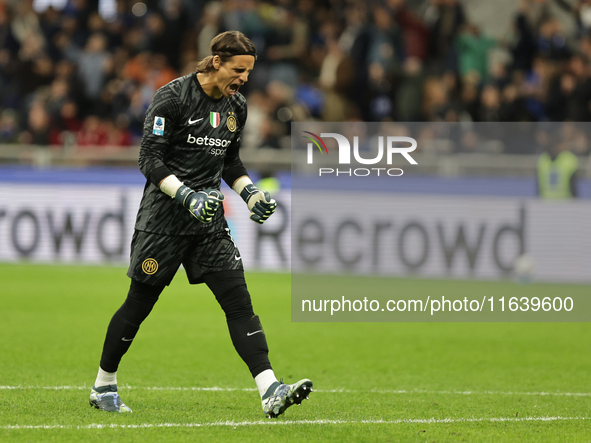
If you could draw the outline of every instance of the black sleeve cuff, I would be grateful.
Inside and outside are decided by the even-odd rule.
[[[156,168],[152,171],[150,172],[149,177],[150,181],[156,186],[159,187],[160,182],[165,178],[172,174],[168,167],[167,167],[163,165]]]
[[[246,168],[241,164],[239,165],[233,166],[229,168],[225,169],[222,176],[225,182],[231,187],[235,181],[239,178],[243,176],[248,175]]]

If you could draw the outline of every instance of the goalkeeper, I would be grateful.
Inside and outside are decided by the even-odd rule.
[[[237,352],[247,365],[254,379],[261,397],[263,410],[267,417],[277,417],[293,404],[299,404],[312,391],[312,381],[305,379],[291,385],[278,382],[268,358],[268,349],[264,330],[258,317],[254,312],[245,281],[242,260],[224,217],[223,196],[220,190],[221,178],[246,201],[252,221],[262,224],[274,213],[277,205],[267,192],[257,189],[250,179],[239,157],[240,138],[247,118],[246,100],[237,90],[247,81],[256,59],[256,49],[250,40],[240,32],[230,31],[218,35],[211,42],[211,55],[198,62],[196,72],[176,79],[156,91],[146,114],[139,158],[140,169],[147,179],[135,224],[128,275],[132,280],[126,300],[112,318],[107,330],[97,377],[90,394],[90,405],[99,409],[116,412],[132,412],[121,400],[117,391],[117,369],[122,358],[135,338],[141,324],[149,314],[164,288],[169,285],[180,265],[184,266],[190,284],[205,283],[213,293],[225,313],[231,339]]]

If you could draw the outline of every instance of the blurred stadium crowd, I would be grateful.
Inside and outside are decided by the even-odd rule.
[[[241,89],[249,101],[249,120],[244,145],[251,147],[289,148],[289,122],[308,120],[331,121],[401,121],[498,122],[591,121],[591,0],[523,0],[514,3],[515,11],[506,36],[500,39],[485,35],[469,18],[462,0],[235,0],[208,2],[181,0],[113,0],[102,4],[97,0],[64,0],[60,1],[0,0],[0,142],[44,145],[111,146],[138,145],[145,111],[155,90],[176,77],[192,72],[197,60],[209,54],[209,42],[218,33],[232,28],[242,31],[254,41],[260,54],[248,84]],[[572,21],[569,33],[554,15],[550,6],[564,9]],[[507,56],[491,65],[489,52],[500,47]],[[577,155],[590,153],[586,142],[572,144]],[[519,152],[519,144],[512,144],[509,152]]]

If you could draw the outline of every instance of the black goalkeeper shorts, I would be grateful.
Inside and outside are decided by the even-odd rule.
[[[224,222],[225,227],[213,234],[210,233],[206,236],[178,236],[164,235],[135,230],[132,241],[130,265],[127,274],[130,278],[146,284],[155,285],[169,285],[181,264],[185,267],[189,282],[193,284],[204,283],[203,276],[210,272],[233,270],[243,270],[242,258],[226,224]]]

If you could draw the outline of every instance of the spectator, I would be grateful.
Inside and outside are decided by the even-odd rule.
[[[413,58],[419,60],[423,63],[428,58],[429,42],[429,30],[426,24],[411,11],[406,4],[406,0],[388,0],[388,5],[392,10],[394,19],[402,31],[404,46],[404,53],[407,58]]]
[[[96,99],[100,94],[106,78],[112,67],[110,54],[106,50],[107,41],[105,36],[99,33],[95,33],[90,36],[84,50],[80,52],[76,51],[72,61],[75,61],[78,65],[78,72],[84,84],[86,96],[91,100]]]
[[[321,32],[325,38],[327,50],[321,65],[319,75],[319,86],[324,90],[325,102],[323,113],[323,118],[327,121],[345,121],[349,119],[353,105],[349,103],[346,97],[346,93],[353,81],[354,73],[353,62],[342,49],[338,40],[340,33],[339,25],[334,21],[329,21],[324,24]]]
[[[466,15],[462,3],[457,0],[431,0],[431,6],[427,13],[427,21],[431,26],[430,33],[431,37],[430,44],[430,54],[432,70],[439,72],[450,69],[455,71],[456,63],[456,55],[453,47],[453,43],[459,31],[466,21]]]
[[[61,107],[58,114],[54,117],[50,134],[50,143],[53,145],[64,145],[66,142],[66,133],[70,133],[76,138],[75,134],[79,133],[82,127],[82,123],[78,114],[78,108],[75,102],[71,100],[66,100]]]
[[[32,104],[28,113],[27,124],[27,130],[23,133],[22,142],[25,144],[39,145],[46,146],[50,144],[50,119],[43,102],[39,99],[36,99]]]
[[[501,105],[500,92],[494,85],[486,85],[481,92],[481,106],[478,115],[479,116],[478,121],[489,122],[497,122],[501,120],[501,113],[500,115]]]
[[[517,86],[511,83],[505,86],[502,91],[501,105],[499,111],[500,121],[507,122],[525,122],[533,120],[531,116],[527,111],[524,101],[519,95]]]
[[[47,101],[45,107],[50,116],[53,117],[57,115],[60,111],[63,105],[68,98],[69,90],[68,84],[65,80],[56,77],[50,86],[48,93]]]
[[[497,43],[495,39],[488,37],[482,35],[479,28],[472,24],[466,24],[456,38],[455,45],[458,56],[459,70],[461,76],[464,77],[469,74],[477,75],[480,82],[485,82],[488,80],[489,72],[488,57],[489,59],[489,50],[495,47]]]
[[[104,123],[97,116],[91,115],[85,119],[82,127],[77,136],[77,143],[79,147],[90,147],[103,146],[108,143],[108,135]]]
[[[46,53],[35,51],[35,55],[31,54],[30,58],[22,56],[15,73],[18,86],[19,95],[27,101],[30,101],[32,95],[41,88],[52,83],[54,76],[54,65],[52,60]],[[32,49],[30,45],[37,44],[27,39],[21,49],[21,53],[28,53],[28,49]]]
[[[305,21],[292,10],[288,8],[278,7],[275,11],[275,17],[271,31],[272,35],[271,39],[272,43],[266,50],[266,57],[270,63],[269,82],[278,80],[288,85],[297,84],[298,74],[298,64],[304,57],[307,45],[308,29]]]
[[[105,130],[107,137],[105,145],[113,147],[124,147],[131,146],[134,140],[131,132],[128,127],[129,123],[127,119],[123,114],[114,121],[108,120],[105,123]]]
[[[20,134],[18,124],[18,119],[17,115],[15,111],[11,109],[5,109],[0,116],[0,143],[5,144],[9,144],[18,143]]]
[[[552,17],[541,24],[539,34],[537,45],[538,45],[537,51],[543,57],[552,60],[563,60],[569,57],[571,53],[570,49],[567,44],[567,39],[561,24],[557,19]]]

